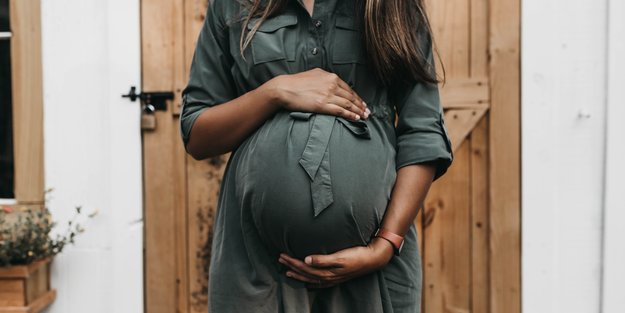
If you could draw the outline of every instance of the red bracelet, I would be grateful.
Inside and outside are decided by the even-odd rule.
[[[396,234],[387,230],[379,227],[374,236],[375,237],[380,237],[389,241],[393,245],[395,252],[396,255],[399,255],[403,247],[404,241],[404,237]]]

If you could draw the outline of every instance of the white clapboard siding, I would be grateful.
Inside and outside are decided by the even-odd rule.
[[[566,313],[599,313],[601,297],[602,239],[602,216],[604,181],[606,91],[606,34],[607,0],[523,0],[522,79],[522,256],[522,304],[524,312]]]
[[[87,213],[99,208],[99,216],[85,224],[86,232],[79,236],[75,246],[70,246],[53,261],[52,286],[58,290],[57,299],[46,313],[131,313],[143,312],[143,270],[142,249],[143,245],[142,202],[141,136],[139,126],[140,105],[121,98],[131,85],[140,86],[140,57],[139,0],[56,0],[42,2],[42,41],[44,84],[44,132],[45,186],[53,189],[49,205],[53,215],[63,227],[76,205],[82,205]]]
[[[605,171],[606,179],[604,223],[604,252],[602,313],[620,313],[625,312],[625,218],[625,126],[623,122],[625,116],[625,61],[623,57],[625,53],[625,1],[619,0],[609,0],[608,33],[609,42],[608,47],[608,73],[606,133],[607,150]]]

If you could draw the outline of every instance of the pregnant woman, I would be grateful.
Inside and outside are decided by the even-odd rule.
[[[211,0],[193,57],[188,85],[184,90],[180,126],[186,151],[198,160],[231,152],[220,187],[209,274],[209,310],[213,313],[281,312],[380,313],[419,312],[421,299],[421,268],[414,219],[432,183],[446,172],[453,158],[440,103],[433,63],[430,30],[421,0]]]

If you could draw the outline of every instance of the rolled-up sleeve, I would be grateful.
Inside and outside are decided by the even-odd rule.
[[[205,19],[199,34],[191,64],[188,83],[182,92],[182,107],[180,117],[180,130],[185,149],[189,139],[192,126],[199,115],[208,108],[228,101],[236,97],[236,88],[230,70],[232,59],[228,52],[228,36],[224,21],[223,0],[210,0]]]
[[[416,83],[400,91],[393,91],[396,101],[397,118],[396,135],[397,141],[396,170],[407,165],[435,161],[436,169],[434,180],[440,178],[447,170],[453,160],[452,147],[444,121],[443,112],[440,100],[438,85],[425,83]],[[433,63],[431,41],[426,44],[427,59]]]

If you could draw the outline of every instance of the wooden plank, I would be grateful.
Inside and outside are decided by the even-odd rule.
[[[470,78],[480,77],[487,80],[489,74],[489,58],[488,54],[489,32],[488,0],[471,0],[470,5],[470,31],[471,35],[470,62]],[[487,82],[485,86],[490,86]]]
[[[192,252],[188,248],[189,234],[188,205],[187,201],[186,166],[185,161],[186,155],[178,128],[176,127],[177,123],[174,122],[174,127],[176,131],[171,132],[173,143],[175,149],[172,153],[174,168],[174,192],[173,196],[176,204],[175,208],[176,262],[176,276],[177,288],[176,295],[178,303],[178,310],[181,312],[189,312],[189,303],[190,299],[189,288],[189,281],[193,278],[189,276],[188,260]],[[177,120],[177,118],[171,120]]]
[[[27,311],[25,312],[32,313],[36,313],[40,312],[54,302],[54,301],[56,297],[56,290],[53,289],[46,292],[29,305]],[[4,313],[1,310],[0,313]]]
[[[463,104],[484,105],[490,103],[490,91],[488,79],[483,77],[479,77],[477,78],[449,78],[445,84],[441,86],[440,90],[441,98],[444,107],[448,108],[457,104]]]
[[[486,102],[479,104],[468,102],[456,102],[454,103],[443,103],[443,108],[447,110],[448,109],[488,109],[490,106],[490,102]]]
[[[176,154],[179,139],[174,140],[178,128],[171,111],[164,112],[156,111],[157,130],[143,133],[145,209],[145,306],[146,312],[165,313],[176,312],[180,304],[178,300],[180,272],[178,267],[180,249],[177,244],[180,240],[177,228],[180,224],[179,210],[185,210],[184,203],[177,194],[182,190],[180,177],[181,161]],[[175,59],[176,53],[174,47],[178,34],[176,30],[177,20],[182,17],[176,14],[176,6],[182,5],[177,1],[155,0],[146,0],[141,3],[142,42],[142,78],[144,91],[174,90],[176,75],[175,67],[177,63]],[[169,110],[171,110],[171,103],[167,103]]]
[[[490,128],[492,130],[490,138],[490,207],[490,257],[491,311],[496,312],[520,313],[521,309],[520,294],[521,279],[520,264],[520,57],[520,0],[491,0],[490,5],[490,53],[491,57],[490,70],[491,95]]]
[[[456,151],[454,164],[445,175],[433,185],[426,201],[425,220],[424,224],[425,230],[424,258],[426,280],[424,287],[425,312],[470,312],[471,239],[469,235],[471,231],[470,220],[471,188],[470,145],[466,142]]]
[[[47,285],[49,278],[47,268],[47,264],[46,267],[43,267],[33,273],[28,279],[26,286],[26,300],[28,304],[32,303],[39,297],[43,294],[47,292]]]
[[[471,245],[472,270],[471,279],[471,312],[490,312],[489,299],[490,295],[489,274],[489,218],[488,195],[489,186],[488,181],[489,164],[488,157],[488,114],[479,121],[479,122],[470,134],[471,150]]]
[[[13,115],[13,132],[15,180],[15,197],[19,203],[43,203],[44,197],[43,127],[43,99],[42,72],[40,0],[10,0],[11,27],[14,35],[11,40]]]
[[[47,307],[53,302],[56,297],[56,290],[50,290],[43,295],[35,301],[29,306],[0,306],[0,313],[36,313],[40,312]]]
[[[174,116],[178,116],[180,113],[182,105],[181,92],[187,82],[187,69],[185,61],[186,37],[185,35],[187,26],[186,17],[186,0],[175,0],[174,11],[171,13],[175,16],[173,23],[174,42],[172,43],[173,55],[173,66],[174,82],[172,92],[173,90],[175,96],[172,103],[171,112]]]
[[[29,277],[30,273],[30,272],[27,266],[21,265],[14,265],[16,266],[4,267],[0,267],[0,277],[11,278],[25,278]]]
[[[27,265],[17,265],[6,267],[0,267],[0,277],[7,278],[28,278],[32,274],[38,271],[42,267],[47,266],[48,262],[47,260],[39,260]]]
[[[0,279],[0,307],[11,306],[26,306],[26,292],[25,279],[21,279]]]
[[[206,312],[208,299],[208,278],[209,262],[211,255],[212,231],[218,201],[220,186],[225,168],[226,162],[230,155],[230,153],[200,161],[194,160],[191,156],[187,157],[188,192],[189,206],[189,256],[190,292],[191,300],[190,312]]]
[[[445,71],[449,78],[469,78],[469,73],[470,53],[469,0],[458,0],[438,1],[428,0],[426,3],[426,8],[433,26],[433,30],[435,43],[439,50],[442,61],[445,67]]]
[[[455,152],[459,146],[461,146],[466,137],[471,133],[475,126],[485,113],[487,109],[474,109],[470,110],[449,110],[445,112],[445,122],[449,129],[448,133],[452,144],[452,150]]]
[[[176,204],[175,217],[176,263],[176,296],[178,312],[189,312],[189,282],[190,278],[188,264],[189,253],[188,248],[188,226],[187,211],[188,213],[186,174],[186,153],[184,149],[178,124],[178,117],[181,106],[181,90],[187,81],[185,55],[185,0],[180,0],[173,1],[172,22],[173,26],[172,30],[173,36],[172,50],[173,56],[172,64],[173,78],[173,89],[175,97],[168,109],[174,117],[168,120],[174,129],[170,134],[174,149],[171,153],[173,158],[174,188],[173,198]]]

